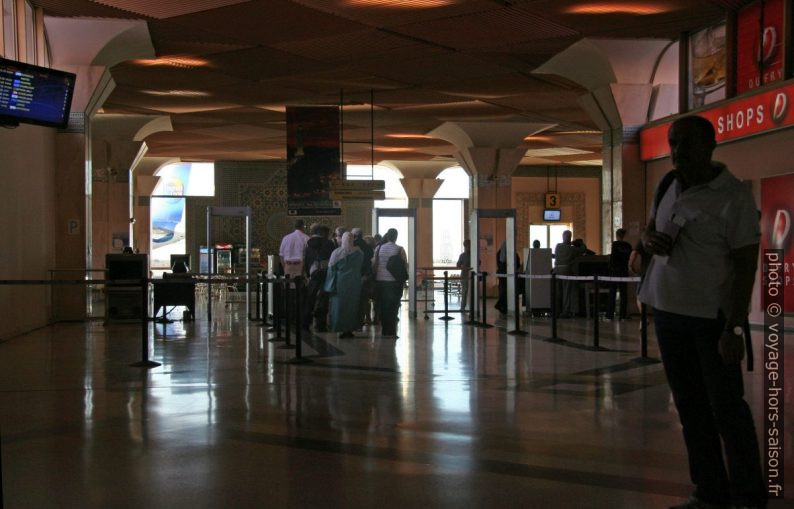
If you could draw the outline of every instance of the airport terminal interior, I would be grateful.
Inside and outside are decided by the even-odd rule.
[[[641,266],[620,273],[628,287],[614,304],[612,251],[618,228],[636,249],[653,208],[655,189],[672,166],[667,134],[674,120],[697,113],[716,127],[715,155],[751,192],[759,212],[761,253],[747,317],[752,357],[742,363],[745,392],[766,461],[770,509],[794,507],[792,383],[783,376],[794,355],[794,235],[791,226],[794,209],[794,0],[586,0],[0,0],[0,239],[0,508],[254,508],[668,508],[693,492],[681,425],[660,358],[653,312],[636,301]],[[408,262],[395,335],[387,334],[368,308],[350,338],[327,330],[321,320],[302,328],[308,292],[291,290],[284,275],[299,263],[283,258],[282,239],[291,234],[298,218],[310,235],[316,227],[360,229],[363,239],[395,229]],[[553,255],[566,230],[581,244],[581,255],[564,271]],[[779,443],[766,440],[773,409],[783,428]],[[770,373],[781,376],[779,397],[769,398]],[[338,302],[358,307],[359,297]]]

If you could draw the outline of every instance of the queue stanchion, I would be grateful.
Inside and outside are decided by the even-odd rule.
[[[431,280],[426,276],[426,272],[425,271],[425,276],[423,279],[422,283],[424,287],[425,293],[425,308],[424,319],[427,320],[429,319],[429,315],[428,308],[430,300],[429,301],[428,292],[428,282]]]
[[[264,326],[268,324],[268,310],[270,281],[266,274],[262,280],[262,294],[261,292],[262,300],[261,306],[262,312],[260,326]]]
[[[285,275],[284,292],[283,300],[285,305],[284,324],[285,344],[278,348],[283,349],[294,349],[295,347],[291,342],[291,307],[292,309],[291,300],[291,289],[292,279],[289,274]]]
[[[275,332],[276,336],[268,341],[272,342],[278,342],[283,340],[282,331],[282,320],[284,300],[282,296],[283,294],[283,290],[281,286],[283,279],[281,279],[277,276],[274,280],[273,289],[273,309],[274,313],[273,322],[273,327],[267,331],[270,332]]]
[[[641,316],[640,320],[641,342],[641,359],[647,359],[648,355],[647,319],[647,306],[645,303],[641,303]]]
[[[468,270],[470,271],[469,280],[470,278],[468,290],[469,304],[469,319],[465,324],[472,325],[476,325],[479,323],[476,319],[476,312],[477,304],[475,299],[476,275],[476,271],[472,270]]]
[[[484,272],[480,274],[481,282],[481,304],[482,320],[478,324],[479,327],[486,328],[491,328],[494,326],[487,324],[487,314],[486,291],[486,285],[488,273]]]
[[[148,279],[142,277],[141,282],[141,307],[140,311],[141,319],[141,361],[130,365],[136,367],[152,368],[160,366],[162,364],[149,360],[149,329],[148,306],[149,301],[148,296]]]
[[[3,509],[4,505],[3,487],[3,483],[2,478],[3,478],[2,469],[2,444],[1,446],[2,440],[2,435],[0,432],[0,509]]]
[[[591,307],[593,315],[593,348],[595,351],[599,351],[599,310],[598,306],[599,302],[599,282],[598,275],[593,275],[594,287],[593,304]]]
[[[261,302],[261,273],[257,273],[255,282],[256,292],[255,305],[256,311],[255,318],[252,319],[256,321],[261,321],[261,312],[260,308]],[[250,314],[249,315],[249,319],[251,319]]]
[[[210,271],[207,276],[207,320],[210,324],[212,320],[212,275]]]
[[[301,325],[302,307],[302,289],[303,277],[297,277],[294,279],[295,289],[295,357],[288,362],[292,364],[302,364],[312,362],[311,360],[302,356],[302,329]]]
[[[521,330],[520,317],[521,313],[520,304],[520,296],[517,290],[514,292],[515,308],[514,306],[515,320],[515,329],[507,333],[508,335],[521,336],[527,336],[528,332]]]
[[[553,270],[551,273],[551,286],[550,290],[551,308],[552,334],[551,339],[558,339],[557,334],[557,290],[557,283],[556,274]]]
[[[454,317],[449,316],[448,311],[448,298],[449,286],[448,271],[444,271],[444,316],[440,319],[445,321],[449,321],[454,319]]]

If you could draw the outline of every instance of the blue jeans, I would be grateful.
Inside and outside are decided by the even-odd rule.
[[[740,364],[726,366],[718,352],[718,342],[724,327],[724,319],[706,319],[665,312],[657,309],[654,313],[656,334],[668,382],[679,414],[689,458],[690,476],[696,487],[694,495],[704,501],[717,504],[767,505],[758,444],[751,410],[743,398],[744,390]],[[727,469],[723,457],[721,439],[724,444]]]

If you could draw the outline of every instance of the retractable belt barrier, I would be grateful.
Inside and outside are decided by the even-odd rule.
[[[263,277],[259,274],[252,275],[229,276],[205,278],[197,277],[196,281],[206,280],[209,286],[210,278],[213,283],[238,283],[255,282],[258,291],[260,284],[273,284],[274,294],[274,326],[267,332],[277,332],[277,337],[270,341],[279,341],[286,339],[286,344],[283,348],[296,348],[296,357],[290,362],[308,362],[301,354],[301,332],[300,321],[302,301],[302,278],[278,277]],[[141,360],[130,365],[136,367],[152,368],[162,365],[149,359],[149,321],[155,319],[148,316],[149,302],[149,283],[162,280],[142,279],[66,279],[58,280],[32,279],[0,279],[0,286],[89,286],[104,285],[118,287],[141,287]],[[291,345],[290,340],[291,327],[290,312],[293,303],[295,308],[296,345]],[[286,338],[281,338],[282,303],[285,307],[283,321]],[[257,317],[260,317],[259,306],[264,299],[257,299]],[[282,293],[288,298],[279,298]],[[252,315],[248,309],[249,320]]]
[[[584,276],[560,275],[555,273],[547,274],[524,274],[494,273],[495,278],[506,278],[513,277],[524,279],[552,280],[550,292],[551,296],[552,340],[558,340],[557,332],[556,287],[556,281],[594,282],[594,300],[598,297],[600,283],[617,283],[640,282],[642,278],[634,276],[627,277],[607,276]],[[647,309],[644,303],[641,307],[641,355],[643,359],[647,358]],[[596,300],[593,314],[593,350],[600,350],[599,318],[597,310],[597,300]],[[516,326],[514,331],[507,334],[522,335],[526,334],[520,328],[520,317],[518,292],[515,292],[515,318]],[[482,279],[482,294],[483,323],[485,323],[485,286],[484,279],[488,276],[488,272],[476,273]],[[470,323],[482,326],[479,322],[474,322],[474,313]]]
[[[429,319],[429,314],[438,313],[438,314],[442,313],[445,315],[439,319],[446,321],[454,320],[454,317],[449,316],[449,281],[450,279],[448,271],[443,271],[444,277],[423,277],[423,283],[425,287],[425,302],[424,319]],[[435,281],[437,280],[443,281],[443,287],[444,309],[443,310],[428,309],[429,303],[434,303],[435,299],[428,298],[428,281]],[[456,312],[465,313],[465,310],[463,308],[456,310],[452,310],[452,312]],[[454,278],[458,280],[462,278]]]
[[[296,356],[290,363],[311,362],[302,356],[301,324],[303,291],[303,278],[286,276],[263,277],[259,272],[251,275],[212,277],[203,278],[209,286],[214,283],[255,283],[256,293],[256,317],[248,310],[249,319],[259,321],[261,325],[267,325],[267,312],[261,313],[262,305],[266,311],[268,299],[273,299],[274,306],[271,327],[266,331],[277,334],[270,342],[286,342],[280,349],[296,349]],[[148,311],[149,303],[148,286],[152,279],[99,280],[73,279],[64,280],[21,279],[17,280],[0,280],[0,286],[25,286],[38,285],[45,286],[90,285],[141,286],[141,360],[132,366],[149,368],[161,365],[149,359],[148,334]],[[597,297],[600,283],[617,283],[640,282],[640,277],[586,276],[575,276],[552,274],[544,275],[495,273],[496,278],[548,279],[552,281],[551,292],[552,339],[557,339],[556,280],[567,281],[593,282]],[[471,271],[470,302],[470,319],[465,323],[484,328],[494,327],[487,323],[486,282],[489,273]],[[641,308],[641,358],[647,358],[647,310],[644,304]],[[444,315],[441,319],[446,321],[451,320],[448,307],[449,275],[445,270],[443,278],[427,278],[431,280],[444,279]],[[520,327],[519,293],[515,291],[515,329],[507,333],[513,335],[527,335]],[[593,350],[601,350],[599,343],[599,321],[597,306],[593,313]],[[481,309],[480,320],[477,320],[474,288],[478,276],[480,281]],[[264,284],[272,287],[273,294],[261,290]],[[295,328],[295,344],[290,343],[293,324]],[[443,312],[425,309],[425,314]]]

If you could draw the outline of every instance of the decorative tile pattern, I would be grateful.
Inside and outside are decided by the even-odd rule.
[[[528,229],[530,222],[530,207],[539,207],[542,209],[545,205],[545,194],[541,192],[536,193],[516,193],[517,231],[517,246],[520,248],[529,246],[528,233]],[[572,220],[574,230],[577,238],[585,238],[587,233],[586,224],[586,194],[581,193],[561,193],[561,208],[566,207],[573,207],[574,214]]]
[[[216,162],[215,181],[215,198],[189,198],[187,208],[187,239],[189,252],[198,257],[199,246],[206,244],[206,207],[211,206],[248,206],[252,208],[251,227],[251,246],[260,248],[263,256],[277,253],[282,237],[292,231],[295,218],[287,215],[287,170],[284,161],[274,162]],[[368,233],[371,227],[372,201],[354,201],[345,203],[342,216],[302,216],[307,226],[316,223],[327,225],[332,229],[340,225],[350,228],[358,226]],[[240,218],[216,217],[213,221],[213,242],[245,244],[245,222]]]

